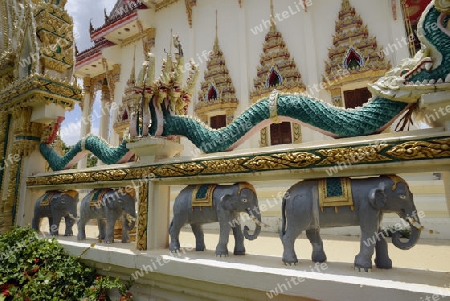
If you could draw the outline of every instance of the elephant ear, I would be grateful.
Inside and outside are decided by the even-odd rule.
[[[113,196],[109,195],[105,195],[104,198],[105,203],[107,208],[112,209],[114,209],[118,205],[120,206],[123,202],[124,201],[120,198],[116,198]]]
[[[238,198],[234,195],[230,194],[226,194],[221,197],[221,207],[228,211],[232,211],[237,209],[235,204],[237,199]]]
[[[385,184],[384,182],[380,182],[379,187],[372,189],[369,194],[369,201],[372,206],[376,209],[381,209],[385,207],[386,205],[387,200],[385,192]]]

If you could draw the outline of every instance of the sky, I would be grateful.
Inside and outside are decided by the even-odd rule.
[[[74,23],[74,34],[77,47],[80,52],[92,46],[94,44],[90,41],[89,30],[90,19],[95,29],[104,23],[104,9],[106,8],[107,13],[109,14],[116,2],[116,0],[67,0],[66,8],[70,16],[72,16]],[[81,118],[81,110],[78,104],[71,112],[66,113],[65,117],[67,118],[62,123],[60,133],[63,141],[68,145],[73,145],[80,140]],[[92,133],[98,136],[99,122],[98,118],[94,118],[92,128]],[[94,112],[93,116],[99,116],[100,112],[100,100],[98,99],[94,102]],[[79,84],[81,84],[81,80],[79,80]],[[100,94],[97,93],[98,98]]]

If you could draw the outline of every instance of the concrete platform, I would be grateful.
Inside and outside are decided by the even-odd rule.
[[[327,263],[315,265],[310,261],[311,246],[303,234],[296,242],[296,250],[300,263],[296,266],[284,266],[281,260],[282,250],[281,242],[277,234],[263,233],[257,240],[245,242],[247,255],[243,256],[215,257],[214,251],[219,235],[208,231],[205,235],[206,252],[197,252],[191,249],[195,242],[193,234],[189,231],[183,231],[180,237],[183,252],[177,257],[170,253],[168,249],[137,251],[132,243],[124,244],[117,241],[113,244],[99,244],[95,238],[97,231],[96,226],[89,226],[87,231],[90,238],[83,242],[77,242],[75,237],[59,237],[60,241],[74,256],[85,252],[82,257],[85,262],[98,268],[101,273],[118,276],[124,279],[135,278],[135,284],[132,290],[137,300],[311,300],[450,300],[450,240],[421,239],[415,247],[407,251],[399,250],[389,243],[390,256],[393,262],[393,270],[382,270],[375,268],[370,273],[354,271],[353,266],[354,256],[359,252],[359,238],[354,236],[323,236],[324,246],[328,259]],[[230,235],[229,251],[233,251],[234,241]]]

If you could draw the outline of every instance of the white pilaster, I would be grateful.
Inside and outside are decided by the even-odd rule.
[[[82,116],[80,134],[80,139],[84,138],[90,133],[91,129],[91,124],[90,120],[92,107],[91,104],[91,94],[90,77],[84,77],[83,80],[83,90],[84,96],[83,101]],[[79,161],[77,165],[78,169],[87,168],[87,158],[85,157]]]

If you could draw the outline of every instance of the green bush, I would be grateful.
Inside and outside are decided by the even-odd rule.
[[[51,239],[42,238],[32,229],[28,227],[15,227],[11,231],[0,236],[0,280],[0,301],[18,300],[77,300],[111,300],[107,293],[109,289],[117,288],[121,294],[121,301],[133,300],[132,294],[128,291],[132,284],[130,280],[127,284],[120,283],[119,279],[112,279],[107,276],[98,276],[96,271],[80,262],[80,258],[68,254],[55,238]]]

